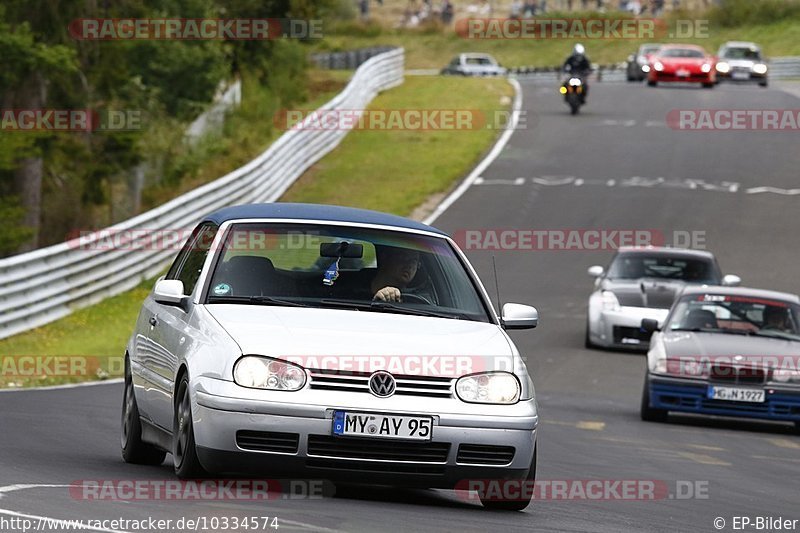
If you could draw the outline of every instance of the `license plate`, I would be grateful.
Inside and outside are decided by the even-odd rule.
[[[681,77],[688,77],[690,74],[691,73],[687,70],[677,70],[676,72],[676,76]]]
[[[333,424],[333,434],[340,436],[351,436],[390,439],[399,439],[429,441],[432,437],[433,419],[429,417],[395,415],[338,411],[334,411]]]
[[[750,76],[748,72],[733,72],[732,75],[732,79],[741,80],[745,80],[749,79]]]
[[[758,403],[763,403],[765,400],[765,391],[762,389],[753,389],[715,386],[709,386],[708,398],[719,400]]]

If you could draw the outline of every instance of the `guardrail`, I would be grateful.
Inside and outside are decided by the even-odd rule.
[[[509,68],[509,74],[518,79],[535,81],[545,83],[561,83],[566,75],[561,72],[561,66],[547,67],[523,67]],[[766,60],[769,67],[769,75],[771,79],[785,79],[800,78],[800,57],[777,57]],[[599,65],[593,69],[592,75],[597,81],[610,82],[623,82],[627,80],[626,63]]]
[[[243,203],[275,201],[312,165],[336,147],[348,132],[341,129],[307,129],[297,128],[284,134],[256,159],[225,176],[170,201],[159,207],[106,229],[56,245],[0,260],[0,339],[55,321],[79,309],[130,289],[161,272],[176,253],[172,247],[151,249],[145,245],[153,234],[172,231],[184,233],[194,227],[204,215],[222,207]],[[399,48],[375,56],[363,63],[344,90],[320,109],[364,109],[377,94],[403,83],[404,50]],[[109,247],[104,244],[109,235],[125,235],[130,238],[124,249]]]

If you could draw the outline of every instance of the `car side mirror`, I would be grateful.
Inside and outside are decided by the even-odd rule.
[[[645,318],[641,322],[641,328],[643,331],[651,334],[660,330],[658,320]]]
[[[536,308],[531,306],[513,303],[508,303],[503,306],[502,313],[502,324],[505,329],[529,329],[536,328],[538,324],[539,314]]]
[[[740,285],[742,281],[740,277],[736,275],[729,274],[722,277],[722,285],[725,286],[735,287]]]
[[[165,305],[176,306],[185,310],[185,305],[188,298],[184,293],[184,289],[183,282],[179,280],[159,280],[154,287],[154,300],[158,303]]]
[[[589,276],[594,277],[592,278],[597,278],[603,275],[604,273],[604,268],[601,266],[596,265],[588,268],[587,272],[588,272]]]

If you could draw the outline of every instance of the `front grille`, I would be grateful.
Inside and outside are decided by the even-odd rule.
[[[239,430],[236,434],[236,443],[240,448],[248,450],[287,453],[297,453],[299,441],[299,434],[293,433],[251,431]]]
[[[429,464],[405,463],[377,462],[366,462],[347,460],[323,459],[309,459],[306,463],[307,467],[316,469],[337,470],[355,472],[390,474],[402,474],[425,475],[439,476],[444,474],[446,467],[443,465]]]
[[[335,458],[392,461],[422,462],[429,463],[442,463],[446,462],[450,447],[450,443],[418,442],[402,442],[342,438],[323,435],[308,435],[308,456],[319,456]]]
[[[371,374],[366,372],[357,372],[330,370],[308,369],[311,377],[310,384],[311,389],[369,393],[369,379]],[[396,386],[395,395],[403,395],[447,398],[452,397],[453,378],[443,377],[417,376],[405,376],[395,375]]]
[[[710,371],[710,379],[716,382],[722,382],[728,384],[763,384],[766,379],[766,373],[764,369],[759,368],[739,367],[722,364],[712,364]]]
[[[515,448],[510,446],[479,445],[471,444],[461,444],[458,449],[457,458],[457,463],[500,465],[510,464],[514,458]]]
[[[644,331],[641,328],[635,327],[613,326],[613,333],[614,343],[619,344],[628,344],[635,345],[646,344],[650,342],[651,333]]]

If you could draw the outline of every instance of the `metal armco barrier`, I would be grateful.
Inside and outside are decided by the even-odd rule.
[[[161,272],[177,252],[175,248],[137,247],[137,243],[149,242],[149,235],[165,232],[186,232],[196,225],[205,214],[226,206],[244,203],[275,201],[311,166],[336,147],[348,132],[342,129],[298,129],[287,132],[255,160],[223,177],[176,198],[155,209],[85,237],[0,260],[0,339],[55,321],[79,309],[130,289]],[[319,110],[346,109],[364,109],[378,93],[403,83],[404,49],[396,48],[366,60],[358,69],[345,89]],[[138,234],[122,249],[105,246],[104,241],[109,235],[124,234],[129,235]]]

